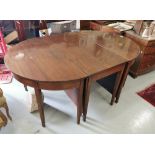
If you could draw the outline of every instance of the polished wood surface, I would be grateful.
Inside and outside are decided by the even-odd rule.
[[[139,53],[138,51],[139,47],[131,40],[122,36],[120,36],[114,33],[104,33],[96,31],[83,31],[77,32],[66,33],[49,37],[37,38],[27,40],[20,43],[11,48],[5,58],[6,65],[12,70],[12,72],[22,77],[33,80],[40,81],[51,81],[55,82],[64,81],[70,81],[78,79],[84,78],[95,73],[103,70],[117,65],[125,62],[125,61],[134,59]]]
[[[136,43],[140,45],[141,49],[140,51],[140,55],[136,58],[135,63],[131,66],[130,71],[130,72],[133,77],[137,77],[139,75],[143,75],[141,74],[147,73],[155,69],[155,40],[151,39],[151,40],[147,38],[143,38],[138,34],[134,33],[136,32],[131,31],[127,31],[125,34],[125,36],[131,39],[136,42]]]
[[[111,22],[113,21],[108,22],[108,21],[103,22],[99,21],[91,21],[90,24],[90,28],[91,30],[95,30],[96,32],[96,30],[104,32],[114,32],[119,34],[120,32],[120,31],[112,27],[107,26],[107,25],[115,22],[116,21]]]
[[[140,55],[136,58],[135,63],[131,66],[130,71],[130,73],[134,78],[138,76],[149,72],[155,69],[155,39],[151,38],[142,37],[142,35],[146,27],[146,24],[148,27],[151,22],[151,20],[136,20],[136,23],[134,27],[134,30],[126,31],[125,31],[124,35],[129,38],[133,40],[138,44],[139,44],[141,48],[140,51]]]
[[[45,126],[45,122],[42,103],[41,98],[41,89],[49,89],[56,90],[76,88],[79,91],[75,91],[78,103],[77,110],[77,121],[79,124],[79,119],[81,115],[82,107],[82,100],[85,100],[83,96],[84,86],[86,79],[90,78],[96,80],[109,74],[109,72],[112,73],[116,72],[122,75],[122,69],[124,69],[124,65],[125,63],[134,59],[138,56],[139,52],[139,46],[130,39],[122,36],[115,33],[105,33],[97,31],[82,31],[78,32],[73,32],[39,38],[35,38],[24,41],[20,43],[9,49],[9,50],[5,57],[5,62],[7,66],[13,73],[15,78],[24,84],[34,87],[36,93],[41,118],[43,127]],[[118,81],[120,81],[121,76],[118,76],[116,86],[118,85]]]

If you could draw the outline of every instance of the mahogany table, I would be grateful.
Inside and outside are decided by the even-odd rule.
[[[9,49],[9,50],[5,57],[5,62],[8,68],[12,71],[15,78],[22,83],[29,86],[34,87],[40,114],[42,126],[45,126],[45,121],[42,98],[41,89],[54,90],[65,90],[77,106],[77,123],[80,123],[80,117],[83,113],[85,121],[87,111],[90,88],[92,81],[102,78],[114,73],[117,73],[117,79],[115,83],[114,89],[111,102],[113,104],[115,97],[118,99],[123,85],[125,80],[124,75],[127,71],[128,64],[139,54],[138,48],[140,48],[131,40],[119,35],[115,33],[105,33],[97,31],[81,31],[79,32],[72,32],[39,38],[35,38],[24,41],[20,43]]]

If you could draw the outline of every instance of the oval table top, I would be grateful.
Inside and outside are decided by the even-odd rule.
[[[115,66],[129,61],[134,59],[138,56],[139,52],[139,46],[134,42],[130,39],[122,36],[115,33],[108,33],[97,31],[81,31],[79,32],[71,32],[55,35],[38,38],[29,39],[19,43],[9,49],[5,57],[5,62],[8,68],[15,74],[25,78],[37,81],[57,82],[68,81],[76,80],[84,78],[107,69],[111,68]]]

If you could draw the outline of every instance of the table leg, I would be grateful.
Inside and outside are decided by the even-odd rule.
[[[43,105],[43,99],[41,89],[35,88],[35,93],[37,101],[39,113],[40,113],[41,122],[43,127],[45,127],[45,119]]]
[[[27,86],[28,85],[24,85],[25,91],[28,91]]]
[[[84,84],[83,80],[81,80],[80,85],[80,87],[78,89],[78,93],[77,98],[78,96],[77,109],[77,124],[80,124],[80,119],[83,109],[82,110],[83,100],[83,94]]]
[[[117,75],[114,87],[113,89],[112,96],[110,104],[113,105],[113,104],[115,100],[116,95],[119,87],[119,85],[121,82],[122,75],[124,70],[124,69],[123,67],[122,71],[118,72]]]
[[[121,91],[124,85],[127,78],[128,73],[131,65],[132,65],[133,62],[132,61],[128,63],[127,63],[124,70],[120,84],[116,95],[116,99],[115,101],[117,104],[121,93]]]
[[[90,78],[86,78],[85,82],[84,83],[84,87],[83,100],[83,121],[86,121],[86,118],[88,106],[89,98],[90,94],[91,82]]]

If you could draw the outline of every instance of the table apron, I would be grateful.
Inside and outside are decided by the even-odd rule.
[[[27,79],[13,73],[15,79],[24,84],[25,85],[40,89],[53,90],[62,90],[74,88],[79,88],[81,81],[83,81],[83,79],[80,79],[72,81],[56,82],[46,82],[46,81],[44,82],[36,81],[29,79]]]
[[[124,63],[119,65],[118,65],[112,68],[110,68],[106,70],[100,72],[90,76],[89,78],[93,81],[95,81],[110,75],[118,72],[122,71],[123,68],[123,71],[126,63]]]

